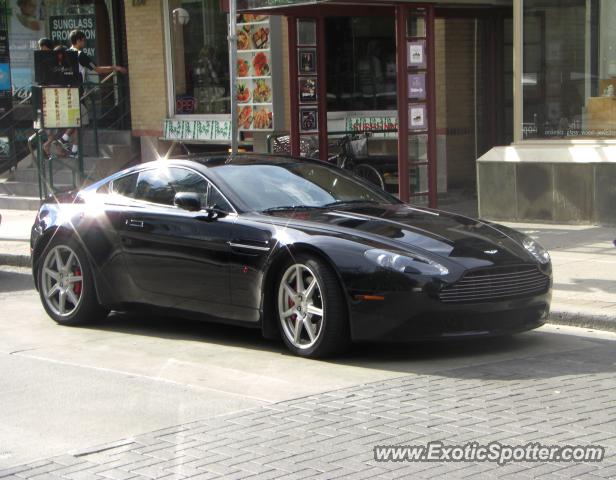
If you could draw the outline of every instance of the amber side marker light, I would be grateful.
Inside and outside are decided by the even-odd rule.
[[[385,296],[373,295],[356,295],[353,297],[357,300],[370,301],[380,301],[385,300]]]

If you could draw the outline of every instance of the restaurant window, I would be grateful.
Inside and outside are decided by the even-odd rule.
[[[218,0],[169,0],[169,22],[172,47],[173,93],[176,114],[226,114],[230,112],[229,93],[229,75],[227,29],[227,15],[222,9],[222,3]]]
[[[616,4],[613,0],[523,0],[523,121],[522,130],[524,139],[552,139],[607,138],[616,136],[616,110],[614,106],[616,82]]]
[[[396,110],[396,58],[394,17],[339,17],[326,19],[325,42],[328,46],[327,55],[327,111],[382,110]]]

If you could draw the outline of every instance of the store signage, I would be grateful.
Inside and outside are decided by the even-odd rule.
[[[273,100],[270,29],[269,16],[264,15],[242,14],[237,17],[237,45],[238,51],[237,60],[236,96],[238,103],[238,122],[239,130],[252,131],[273,130]]]
[[[49,16],[49,27],[51,40],[59,44],[70,45],[70,32],[76,29],[83,31],[87,41],[84,50],[91,58],[96,59],[96,17],[92,14],[84,14],[80,15],[58,16]]]
[[[351,116],[346,119],[346,131],[355,131],[360,132],[371,131],[382,132],[390,131],[393,133],[397,132],[398,128],[398,120],[396,116]]]
[[[230,120],[215,120],[211,119],[203,120],[181,120],[167,119],[164,124],[163,136],[166,140],[185,141],[193,140],[204,141],[231,141],[231,124]]]

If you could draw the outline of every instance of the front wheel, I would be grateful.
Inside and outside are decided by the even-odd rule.
[[[277,310],[279,323],[285,343],[292,352],[300,356],[315,358],[323,357],[342,352],[350,342],[348,321],[343,294],[336,276],[325,262],[311,256],[301,255],[288,262],[283,269],[278,281],[277,298]]]
[[[65,325],[78,325],[102,319],[109,313],[98,304],[91,269],[84,251],[74,239],[68,238],[58,238],[51,241],[43,253],[38,271],[38,280],[40,298],[47,313],[57,323]]]

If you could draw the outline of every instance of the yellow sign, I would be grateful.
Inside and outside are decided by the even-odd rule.
[[[43,124],[45,128],[73,128],[81,126],[81,122],[79,92],[79,88],[61,87],[46,87],[42,89],[42,102]]]

